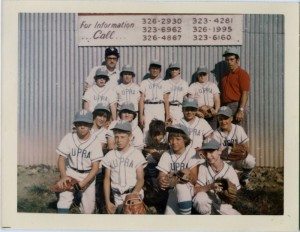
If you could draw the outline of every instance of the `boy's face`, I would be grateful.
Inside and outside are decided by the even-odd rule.
[[[118,131],[114,131],[115,145],[116,145],[118,150],[122,150],[126,149],[129,145],[130,139],[131,141],[132,135],[130,133],[126,132]]]
[[[106,77],[100,76],[101,77],[97,77],[96,81],[96,85],[100,87],[104,87],[107,81]]]
[[[213,164],[217,162],[222,158],[220,158],[221,150],[219,149],[215,150],[204,150],[202,151],[204,156],[205,156],[205,158],[209,164]]]
[[[123,110],[121,114],[121,120],[127,121],[128,122],[132,122],[134,117],[134,114],[130,111],[127,110]]]
[[[172,78],[177,77],[180,73],[180,69],[178,68],[171,68],[170,70],[171,76]]]
[[[101,127],[107,122],[107,114],[102,112],[101,114],[98,114],[94,120],[94,124],[96,124],[96,126],[100,128]]]
[[[199,73],[197,74],[198,80],[198,82],[202,83],[206,83],[208,80],[208,74],[206,73]]]
[[[225,131],[230,131],[233,118],[232,116],[230,117],[223,115],[218,115],[217,118],[220,128]]]
[[[197,109],[192,107],[184,107],[183,110],[184,117],[186,121],[188,121],[192,120],[196,117]]]
[[[183,152],[185,149],[185,142],[182,136],[175,136],[170,134],[168,140],[169,143],[175,153],[183,153]]]
[[[151,66],[149,69],[150,74],[151,78],[152,79],[156,79],[160,74],[161,70],[162,69],[156,66]]]
[[[153,141],[157,143],[160,143],[164,137],[164,134],[162,133],[159,134],[152,137]]]
[[[124,72],[122,76],[123,84],[130,84],[132,82],[133,76],[131,72]]]
[[[84,122],[75,122],[74,125],[75,125],[78,137],[83,138],[87,136],[90,132],[92,125],[92,124]]]

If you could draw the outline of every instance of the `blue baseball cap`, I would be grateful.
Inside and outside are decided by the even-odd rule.
[[[184,134],[188,137],[189,137],[189,133],[188,129],[185,125],[181,124],[173,124],[175,125],[168,126],[166,129],[167,132],[173,133],[177,133]]]
[[[227,48],[223,54],[223,57],[225,57],[229,55],[238,55],[236,56],[240,57],[239,50],[238,52],[237,48],[231,47],[233,48],[228,47],[230,48]]]
[[[192,98],[185,97],[183,100],[182,107],[186,108],[187,107],[195,108],[198,109],[198,103],[196,99]]]
[[[128,132],[132,132],[132,128],[130,123],[125,121],[121,121],[117,122],[115,126],[110,130],[118,130]]]
[[[93,121],[93,116],[91,112],[86,110],[82,110],[80,111],[75,114],[74,121],[73,120],[74,124],[76,122],[82,122],[91,123],[92,125]]]
[[[220,148],[221,144],[214,139],[210,139],[209,141],[204,141],[202,144],[201,150],[216,150]]]

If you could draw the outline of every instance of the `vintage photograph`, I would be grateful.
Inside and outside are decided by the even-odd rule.
[[[202,12],[176,10],[160,12],[144,11],[95,11],[60,12],[26,11],[17,12],[17,58],[16,99],[17,141],[15,145],[16,153],[16,213],[60,216],[84,214],[86,218],[105,217],[111,215],[110,219],[124,217],[160,215],[163,222],[165,215],[192,215],[188,220],[205,215],[228,215],[240,217],[253,216],[285,216],[286,203],[284,193],[286,189],[286,142],[287,137],[286,116],[286,51],[287,17],[284,13]]]

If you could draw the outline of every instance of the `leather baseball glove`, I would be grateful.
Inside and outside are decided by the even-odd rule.
[[[193,184],[195,184],[196,180],[194,176],[192,174],[190,169],[189,168],[186,168],[182,169],[176,172],[176,176],[178,177],[178,182],[181,183],[185,183],[189,182]]]
[[[72,177],[68,176],[70,178],[69,182],[68,180],[66,186],[63,187],[65,188],[60,188],[58,184],[57,183],[51,186],[50,189],[50,190],[54,192],[58,192],[71,191],[71,192],[80,191],[82,190],[79,184],[79,181],[76,179]]]
[[[207,105],[204,105],[198,108],[198,112],[201,112],[204,116],[204,118],[209,118],[213,117],[216,113],[215,109],[214,108]]]
[[[225,160],[233,161],[237,161],[242,160],[246,158],[248,154],[248,150],[246,145],[244,144],[233,144],[233,146],[230,152],[230,154],[228,148],[226,148],[222,151],[221,158]]]
[[[146,212],[145,206],[143,201],[140,197],[138,193],[130,193],[126,195],[123,206],[123,213],[126,214],[145,214]]]
[[[222,201],[227,202],[225,203],[231,204],[236,200],[237,192],[237,188],[235,184],[234,184],[228,179],[220,178],[222,179],[218,179],[214,182],[220,183],[222,190],[217,192],[216,193]]]

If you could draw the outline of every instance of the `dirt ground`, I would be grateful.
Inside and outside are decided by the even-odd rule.
[[[265,168],[257,167],[252,171],[250,181],[247,187],[239,190],[237,199],[233,206],[243,215],[283,215],[284,201],[283,203],[284,175],[284,168]],[[57,195],[49,190],[49,186],[53,184],[53,180],[59,179],[59,174],[56,167],[41,165],[37,166],[18,166],[18,183],[17,190],[18,212],[47,213],[56,213],[56,207]],[[146,180],[144,188],[145,190],[145,196],[144,200],[148,208],[148,213],[153,214],[163,214],[164,206],[166,202],[167,196],[166,192],[158,191],[160,192],[155,191],[149,186],[149,182]]]

